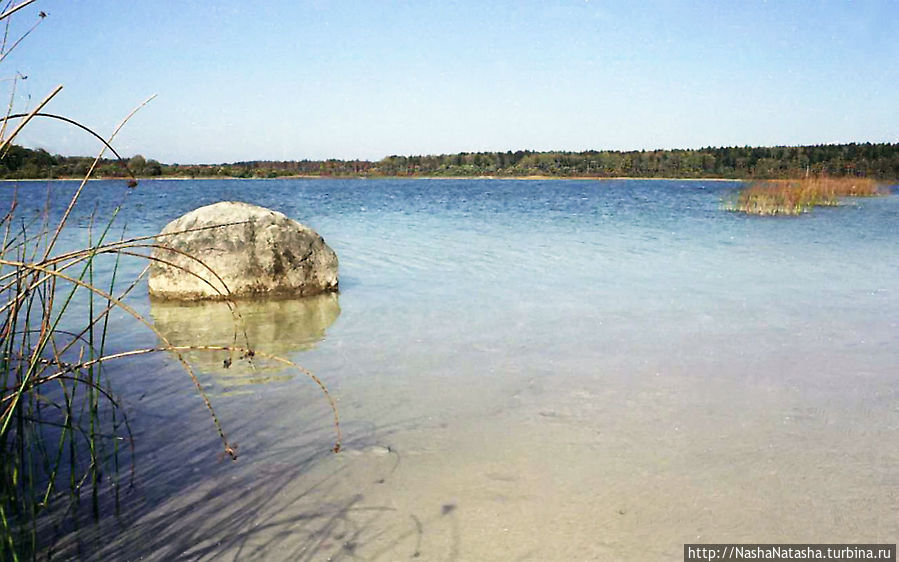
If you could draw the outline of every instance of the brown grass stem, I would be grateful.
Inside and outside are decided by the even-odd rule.
[[[36,1],[37,0],[24,0],[24,1],[8,9],[2,13],[0,13],[0,20],[4,20],[16,12]]]
[[[0,54],[0,64],[11,53],[16,49],[16,47],[42,23],[44,18],[41,17],[26,31],[13,43],[8,50],[6,50]]]
[[[333,450],[338,453],[342,446],[342,435],[337,406],[326,386],[315,374],[294,362],[282,357],[257,350],[238,346],[196,345],[189,345],[181,346],[167,345],[165,346],[132,350],[111,354],[74,364],[65,369],[43,377],[42,383],[50,381],[65,375],[72,370],[79,370],[108,361],[162,352],[172,352],[176,353],[192,351],[205,351],[216,352],[223,351],[239,353],[250,361],[254,357],[258,357],[279,363],[302,373],[318,385],[323,394],[328,401],[333,414],[336,433],[336,439]]]
[[[44,255],[44,260],[49,256],[71,212],[79,198],[87,182],[106,150],[106,145],[110,144],[115,138],[124,125],[142,108],[156,97],[155,93],[133,109],[116,127],[106,143],[92,163],[87,173],[76,191],[73,195],[67,208],[59,222],[55,231],[46,248]],[[23,122],[20,127],[25,123]]]
[[[37,106],[22,119],[10,135],[0,140],[0,154],[6,147],[28,123],[48,102],[64,88],[61,84],[55,87]]]
[[[0,264],[27,270],[37,271],[57,277],[97,295],[115,304],[153,332],[165,345],[166,350],[174,347],[165,336],[140,314],[127,304],[108,293],[82,280],[68,275],[60,271],[52,270],[37,264],[17,262],[0,258]],[[192,380],[211,415],[215,426],[223,442],[226,452],[233,450],[228,442],[223,428],[208,397],[194,371],[187,361],[176,351],[175,356]],[[25,383],[33,375],[34,365],[31,365],[23,378],[22,391],[26,388]],[[0,434],[5,433],[11,420],[9,416],[4,415],[0,430]],[[14,395],[10,408],[14,408],[21,395],[21,390]],[[34,354],[39,354],[40,346],[36,346]]]

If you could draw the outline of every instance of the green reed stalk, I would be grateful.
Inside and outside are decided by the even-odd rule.
[[[71,197],[61,219],[51,224],[49,187],[43,215],[17,225],[15,192],[10,210],[0,221],[4,231],[0,254],[0,300],[0,514],[0,559],[34,558],[44,546],[38,540],[41,524],[56,526],[63,517],[77,530],[80,522],[77,511],[82,495],[90,492],[92,517],[100,518],[104,470],[109,466],[116,513],[119,509],[120,431],[123,427],[130,444],[132,484],[134,473],[134,446],[129,418],[111,392],[103,364],[111,359],[129,359],[146,353],[171,353],[194,384],[209,413],[227,455],[237,458],[236,446],[230,444],[209,399],[191,365],[181,356],[183,351],[240,353],[249,363],[256,357],[282,363],[309,376],[321,389],[333,412],[336,441],[332,450],[339,452],[342,440],[336,404],[321,379],[289,360],[252,349],[243,327],[245,346],[174,346],[154,326],[123,301],[147,274],[149,265],[116,296],[120,259],[125,257],[169,263],[148,253],[156,249],[184,254],[165,245],[163,237],[152,236],[124,239],[124,229],[118,242],[105,242],[127,198],[127,193],[103,225],[96,224],[96,210],[89,219],[87,248],[63,253],[53,253],[95,167],[107,148],[118,156],[110,143],[121,128],[148,99],[122,121],[108,141],[75,121],[38,111],[60,91],[59,86],[28,114],[7,114],[0,127],[3,132],[10,117],[23,118],[8,137],[0,133],[0,155],[29,120],[40,115],[67,121],[102,139],[104,147]],[[110,354],[106,351],[110,312],[120,309],[155,334],[160,343],[159,347]],[[221,293],[235,320],[235,343],[242,319],[221,278],[199,259],[188,256],[199,270],[219,280],[226,289]],[[115,256],[107,290],[97,287],[103,282],[96,259],[108,259]],[[86,318],[77,318],[77,302],[86,303]],[[178,267],[212,286],[204,274]],[[78,328],[67,330],[66,322],[77,322]],[[129,187],[137,186],[133,175]],[[2,21],[12,11],[0,15]]]

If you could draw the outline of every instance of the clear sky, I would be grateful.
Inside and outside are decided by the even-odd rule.
[[[380,158],[392,154],[431,154],[467,151],[693,148],[704,146],[810,144],[841,142],[899,142],[899,3],[895,1],[650,2],[578,0],[553,2],[423,1],[394,2],[206,1],[40,0],[13,16],[11,37],[32,24],[41,9],[50,15],[0,66],[3,79],[21,72],[29,77],[17,85],[16,106],[20,111],[34,105],[58,83],[66,87],[47,109],[77,119],[106,135],[138,103],[153,93],[159,96],[133,119],[115,144],[125,156],[138,153],[168,163],[213,163],[258,159]],[[97,143],[82,132],[58,124],[29,125],[19,142],[70,156],[96,153]]]

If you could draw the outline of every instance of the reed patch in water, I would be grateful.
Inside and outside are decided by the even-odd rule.
[[[739,191],[735,199],[725,205],[727,210],[765,216],[782,215],[798,215],[809,211],[816,206],[835,206],[840,204],[841,197],[868,197],[886,194],[886,190],[872,179],[845,177],[839,178],[820,176],[790,180],[769,180],[753,182]]]

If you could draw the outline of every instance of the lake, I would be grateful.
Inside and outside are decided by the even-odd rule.
[[[229,438],[240,445],[238,461],[220,460],[221,443],[192,382],[171,356],[154,355],[108,364],[109,376],[131,420],[135,438],[135,485],[122,498],[121,511],[58,541],[59,552],[102,558],[456,560],[682,560],[683,543],[895,543],[899,521],[899,195],[856,200],[795,218],[758,218],[723,211],[722,204],[741,184],[709,181],[323,180],[144,181],[130,193],[121,182],[90,182],[62,247],[75,247],[86,240],[91,213],[107,217],[117,201],[128,199],[116,223],[132,236],[156,233],[169,221],[194,208],[221,200],[239,200],[273,208],[316,229],[341,259],[338,296],[245,305],[248,333],[255,348],[285,356],[319,375],[338,403],[345,450],[334,455],[330,411],[317,386],[304,375],[271,367],[222,369],[222,354],[191,355]],[[144,282],[128,301],[174,342],[227,344],[233,331],[224,306],[183,307],[149,303]],[[110,331],[111,351],[156,346],[155,334],[118,313]],[[18,188],[21,215],[38,212],[47,198],[47,183],[22,182]],[[51,213],[58,216],[77,182],[52,182]],[[126,261],[116,275],[134,278],[145,263]],[[3,182],[3,206],[11,196],[12,182]]]

